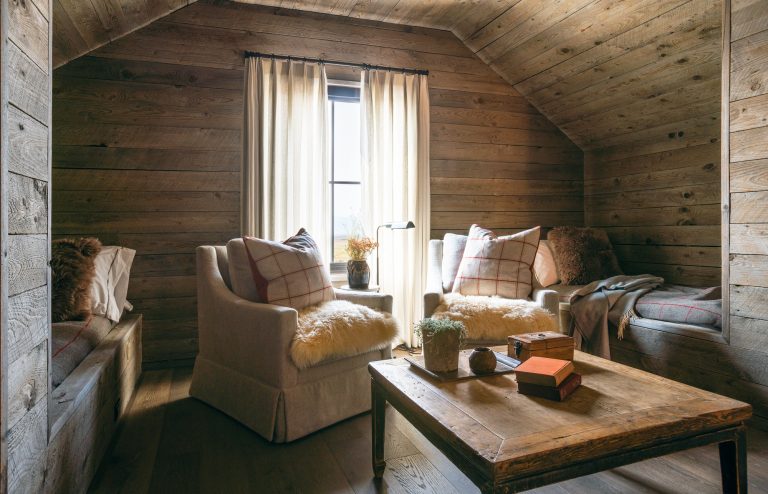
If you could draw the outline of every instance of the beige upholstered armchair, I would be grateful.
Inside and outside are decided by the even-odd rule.
[[[430,240],[428,254],[429,264],[428,264],[427,287],[424,296],[424,317],[431,317],[437,307],[442,303],[444,294],[446,293],[445,284],[449,281],[443,270],[443,240]],[[555,315],[559,315],[559,300],[558,293],[553,290],[534,288],[531,298],[536,304],[546,309]],[[498,342],[489,342],[481,341],[475,342],[471,341],[467,343],[500,343]]]
[[[320,364],[300,371],[289,357],[289,348],[297,326],[298,312],[292,308],[252,302],[239,297],[231,291],[226,247],[201,246],[197,250],[197,274],[199,353],[196,359],[190,394],[224,412],[273,442],[289,442],[344,419],[370,409],[370,378],[366,365],[372,361],[391,358],[390,347]],[[337,291],[337,297],[386,312],[391,312],[392,297],[388,295]]]

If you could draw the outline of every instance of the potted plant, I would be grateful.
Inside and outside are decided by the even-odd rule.
[[[424,364],[427,369],[434,372],[449,372],[458,370],[459,349],[466,336],[466,328],[462,322],[445,319],[439,319],[427,318],[418,323],[415,328],[415,334],[422,340],[423,348]]]
[[[349,287],[353,289],[368,289],[370,278],[370,268],[367,262],[368,255],[376,248],[378,244],[368,237],[352,237],[347,240],[346,251],[350,258],[347,263],[348,279]]]

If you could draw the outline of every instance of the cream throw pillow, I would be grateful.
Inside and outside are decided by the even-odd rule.
[[[268,241],[251,237],[243,237],[245,249],[252,277],[253,286],[244,292],[238,293],[237,288],[232,284],[236,294],[242,297],[251,296],[254,292],[259,296],[257,301],[299,309],[322,302],[335,299],[329,273],[323,263],[319,249],[313,238],[302,228],[297,234],[283,242]]]
[[[453,289],[453,285],[460,265],[467,240],[467,236],[448,233],[444,235],[443,244],[443,248],[441,268],[442,282],[444,292],[449,292]]]
[[[471,226],[459,270],[453,288],[453,292],[469,295],[499,296],[512,299],[528,299],[531,293],[533,277],[531,268],[535,258],[539,242],[540,226],[512,235],[498,237],[490,230],[482,228],[477,225]]]
[[[538,286],[545,288],[557,283],[559,280],[554,256],[548,241],[541,240],[537,251],[533,266],[534,280]]]
[[[95,275],[92,282],[91,289],[92,314],[104,317],[114,322],[118,322],[126,308],[131,266],[135,256],[136,250],[118,246],[104,246],[94,260]]]

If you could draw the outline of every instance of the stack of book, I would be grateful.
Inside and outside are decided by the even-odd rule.
[[[549,399],[557,401],[563,401],[578,388],[581,383],[581,375],[574,372],[574,367],[572,361],[533,356],[518,366],[515,370],[516,378],[518,385],[518,392],[525,394]]]

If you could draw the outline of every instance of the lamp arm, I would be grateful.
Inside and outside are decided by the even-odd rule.
[[[385,225],[379,225],[376,230],[376,242],[377,246],[376,248],[377,252],[376,263],[376,285],[380,287],[380,276],[379,265],[380,253],[379,234],[380,228]]]

